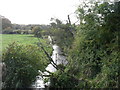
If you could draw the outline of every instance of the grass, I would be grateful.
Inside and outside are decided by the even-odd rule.
[[[2,37],[2,39],[0,39],[0,43],[2,43],[2,46],[0,48],[0,52],[2,50],[3,52],[6,48],[7,46],[8,48],[8,45],[14,42],[16,42],[20,44],[27,45],[32,45],[30,44],[35,45],[37,45],[38,40],[39,39],[33,36],[35,35],[28,35],[14,34],[0,34],[0,37]],[[46,40],[40,39],[43,44],[47,43],[46,42]]]

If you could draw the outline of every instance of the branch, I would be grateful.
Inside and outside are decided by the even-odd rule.
[[[53,66],[54,67],[58,70],[57,64],[55,63],[54,62],[48,53],[44,48],[39,38],[38,37],[39,44],[37,45],[41,48],[48,58],[50,62],[53,62],[51,63]]]

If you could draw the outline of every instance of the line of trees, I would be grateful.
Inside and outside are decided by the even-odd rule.
[[[34,31],[33,29],[37,27],[38,27],[43,30],[48,30],[50,27],[50,25],[46,25],[34,24],[30,24],[26,25],[22,24],[12,24],[11,21],[3,16],[0,16],[2,23],[2,32],[0,33],[7,34],[33,34],[35,33],[31,31],[33,30]]]

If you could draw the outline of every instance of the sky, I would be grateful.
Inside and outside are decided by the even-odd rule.
[[[63,21],[63,23],[66,19],[67,21],[67,15],[70,15],[71,21],[72,23],[73,21],[73,23],[77,21],[76,16],[74,13],[80,3],[80,0],[0,0],[0,15],[4,16],[9,19],[12,23],[23,24],[48,24],[50,23],[50,19],[53,18],[57,18]]]

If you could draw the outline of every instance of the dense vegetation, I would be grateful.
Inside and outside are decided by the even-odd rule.
[[[3,53],[2,57],[2,61],[4,62],[6,67],[4,72],[5,74],[2,79],[4,83],[3,84],[3,89],[8,90],[12,89],[11,90],[19,88],[26,88],[31,87],[32,83],[34,82],[37,75],[39,75],[39,74],[38,70],[45,71],[46,66],[48,65],[50,61],[48,60],[46,55],[41,48],[40,48],[36,45],[40,43],[41,42],[38,42],[37,38],[33,37],[33,35],[13,35],[15,41],[12,40],[11,43],[6,41],[7,43],[9,45],[7,45],[2,53]],[[43,47],[49,54],[51,51],[51,49],[43,39],[38,39],[43,43],[41,44],[48,47]],[[4,39],[6,40],[5,37],[9,36],[10,39],[10,35],[4,35]],[[29,40],[28,42],[26,41]],[[8,38],[7,40],[9,40]],[[31,41],[32,39],[32,43]],[[20,38],[17,38],[18,37]],[[5,46],[5,43],[4,44]]]
[[[119,58],[118,53],[119,53],[118,40],[118,36],[120,23],[118,19],[119,18],[120,20],[120,2],[118,2],[111,4],[106,2],[101,4],[99,3],[95,3],[94,6],[89,7],[88,11],[83,9],[89,6],[85,5],[83,6],[84,8],[79,7],[78,9],[79,17],[84,17],[80,20],[83,21],[84,19],[84,24],[82,21],[81,24],[78,28],[77,34],[74,42],[72,50],[70,52],[69,61],[71,58],[71,65],[70,69],[72,69],[71,73],[73,73],[79,78],[81,78],[86,81],[87,85],[83,85],[83,87],[102,88],[113,88],[118,87],[118,79],[119,75],[118,73],[120,64],[118,58]],[[82,87],[82,85],[78,86],[81,87]]]
[[[51,83],[50,87],[55,88],[118,88],[119,84],[118,80],[119,78],[119,68],[120,64],[119,60],[120,56],[119,47],[119,37],[120,21],[119,23],[120,17],[120,2],[96,2],[92,3],[90,2],[86,3],[86,2],[81,4],[78,8],[76,12],[77,15],[80,20],[80,24],[78,25],[73,25],[70,23],[70,19],[68,19],[68,23],[64,24],[58,19],[52,19],[53,21],[50,25],[49,29],[45,30],[42,29],[37,26],[32,28],[32,31],[36,37],[41,38],[45,36],[51,35],[53,38],[53,44],[56,44],[60,46],[67,57],[68,63],[66,66],[57,66],[58,70],[54,73],[52,73],[50,77]],[[37,74],[37,70],[39,69],[43,72],[50,60],[51,60],[49,56],[50,51],[44,49],[42,43],[37,43],[41,46],[39,48],[35,46],[23,46],[15,44],[10,45],[7,50],[3,56],[3,59],[6,64],[7,68],[7,73],[5,81],[5,87],[26,87],[23,85],[29,86],[34,79],[34,78]],[[27,80],[25,81],[23,80],[28,76]],[[26,71],[26,74],[22,73]],[[29,81],[29,84],[25,82]],[[22,75],[22,77],[20,76],[18,75]],[[32,52],[34,51],[35,53]],[[19,66],[17,65],[20,64]]]
[[[58,73],[56,71],[54,82],[55,84],[52,86],[59,87],[72,87],[70,86],[77,88],[118,88],[119,82],[118,83],[119,75],[119,64],[120,66],[119,57],[119,51],[118,40],[120,25],[119,18],[120,20],[120,2],[111,3],[106,2],[102,3],[94,3],[90,5],[86,3],[81,5],[80,6],[77,11],[78,17],[81,21],[79,26],[75,26],[77,30],[73,41],[72,48],[69,48],[68,53],[67,51],[69,63],[67,67],[64,70],[64,72]],[[64,42],[64,38],[63,40],[62,38],[62,42]],[[66,40],[65,40],[66,43],[68,41]]]
[[[30,45],[25,45],[27,46],[16,44],[17,43],[12,43],[14,44],[9,45],[5,54],[3,54],[3,59],[7,67],[6,68],[6,75],[4,81],[3,88],[8,89],[14,88],[12,89],[19,88],[25,88],[30,87],[31,83],[33,83],[34,80],[35,82],[35,77],[39,74],[38,71],[39,70],[44,71],[45,68],[48,63],[48,61],[44,58],[47,57],[43,54],[41,49],[36,46]]]

